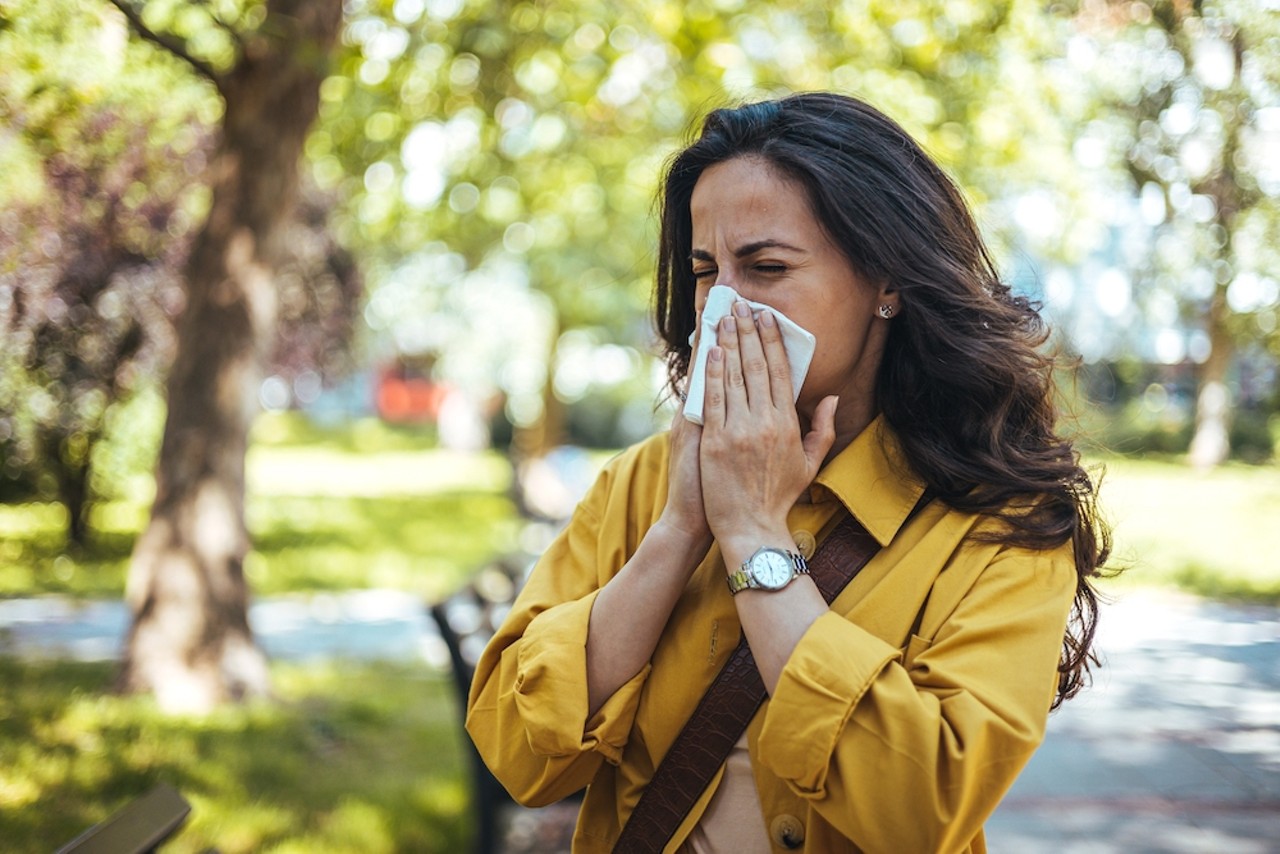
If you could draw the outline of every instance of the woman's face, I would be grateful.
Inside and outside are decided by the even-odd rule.
[[[873,403],[875,379],[890,324],[876,315],[879,304],[888,303],[897,308],[897,296],[862,280],[815,219],[804,188],[758,157],[740,157],[708,167],[699,178],[691,198],[692,243],[691,262],[696,284],[695,310],[700,314],[712,285],[728,285],[748,299],[771,306],[816,336],[816,350],[796,407],[807,416],[826,395],[840,394],[842,411],[850,402]]]

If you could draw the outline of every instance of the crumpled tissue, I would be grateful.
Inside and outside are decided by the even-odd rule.
[[[702,346],[697,347],[694,363],[690,370],[683,415],[695,424],[702,424],[707,356],[709,350],[716,340],[717,327],[723,317],[730,314],[735,301],[741,297],[732,287],[721,285],[712,287],[701,315],[700,325]],[[808,371],[816,345],[816,337],[767,304],[746,300],[756,318],[762,310],[769,309],[777,320],[789,362],[794,398],[798,397]],[[696,329],[688,341],[692,346],[698,333]]]

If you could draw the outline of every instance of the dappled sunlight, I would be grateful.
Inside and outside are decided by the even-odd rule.
[[[1169,592],[1133,590],[1103,608],[1097,644],[1104,660],[1094,685],[1050,717],[1047,739],[1016,783],[990,825],[992,850],[1120,852],[1261,852],[1274,850],[1274,820],[1280,809],[1280,616],[1274,608],[1229,606]]]
[[[358,497],[423,496],[458,491],[502,492],[510,485],[510,467],[501,455],[493,452],[479,454],[445,450],[415,451],[393,451],[345,454],[324,448],[294,447],[250,452],[247,464],[250,493],[261,496],[335,496]]]
[[[0,676],[9,687],[0,702],[0,836],[11,850],[52,850],[160,780],[173,784],[194,806],[191,822],[164,850],[185,854],[215,847],[226,854],[267,850],[328,851],[462,850],[465,846],[467,804],[455,701],[449,682],[411,667],[384,665],[275,666],[272,673],[282,702],[223,708],[200,720],[165,717],[150,700],[99,695],[112,675],[107,666],[66,664],[30,665],[0,659]]]
[[[0,595],[25,594],[35,592],[72,592],[89,596],[120,595],[123,591],[126,562],[136,538],[146,520],[146,508],[107,501],[91,510],[87,546],[84,550],[69,551],[66,539],[66,511],[62,506],[52,502],[29,502],[20,504],[0,504]]]
[[[617,449],[666,426],[654,327],[655,193],[667,158],[714,106],[816,88],[863,94],[898,118],[958,183],[1014,296],[1041,305],[1055,353],[1084,362],[1077,403],[1101,446],[1171,454],[1163,462],[1112,460],[1099,505],[1115,525],[1118,604],[1102,611],[1098,683],[1050,719],[1049,736],[994,825],[993,851],[1275,851],[1280,801],[1280,619],[1274,609],[1250,610],[1150,592],[1153,587],[1280,606],[1280,396],[1280,243],[1280,86],[1274,1],[1005,3],[964,0],[811,4],[714,0],[601,3],[438,0],[111,0],[0,0],[0,523],[0,849],[51,850],[161,779],[175,784],[196,808],[169,852],[459,851],[469,842],[464,743],[443,644],[425,607],[470,582],[511,584],[482,574],[498,555],[541,553],[597,469],[585,452],[539,456],[558,442]],[[109,694],[130,621],[124,597],[131,556],[143,530],[212,558],[139,559],[128,583],[134,605],[177,571],[185,589],[153,601],[170,640],[247,620],[268,656],[279,700],[172,718],[160,710],[204,708],[212,692],[190,662],[171,661],[148,700]],[[174,402],[168,449],[201,445],[211,453],[166,453],[161,493],[196,489],[194,504],[149,523],[168,399]],[[262,672],[257,647],[244,638],[205,675]],[[1192,473],[1172,454],[1225,455],[1229,442],[1236,459],[1269,464]],[[240,426],[193,415],[211,399]],[[206,462],[223,482],[195,482]],[[1060,834],[1049,844],[1030,818]]]
[[[254,589],[261,593],[289,590],[322,589],[336,590],[372,586],[411,590],[426,598],[440,598],[462,583],[468,573],[494,555],[514,549],[518,530],[514,507],[504,495],[470,490],[419,497],[282,497],[251,501],[248,513],[256,553],[245,566]]]
[[[269,594],[289,590],[339,590],[373,586],[412,590],[427,598],[439,598],[463,582],[467,574],[492,556],[516,548],[520,525],[512,503],[501,490],[486,487],[483,471],[463,489],[425,489],[423,494],[377,496],[303,495],[251,496],[246,513],[254,549],[246,556],[245,571],[254,593]],[[121,596],[132,545],[146,520],[145,509],[114,505],[108,518],[122,526],[133,521],[133,528],[90,529],[90,547],[85,553],[66,553],[62,517],[49,509],[57,505],[0,505],[0,528],[12,528],[13,535],[0,537],[0,594],[21,595],[62,592],[91,596]],[[465,466],[455,478],[466,481]]]
[[[1200,743],[1262,728],[1276,736],[1280,733],[1280,618],[1274,609],[1258,607],[1255,612],[1168,593],[1128,592],[1115,606],[1104,606],[1097,643],[1105,661],[1094,687],[1050,719],[1053,730],[1088,737],[1105,735],[1110,741],[1123,732],[1124,750],[1146,743]],[[1269,746],[1274,740],[1268,736],[1253,743],[1264,749],[1256,759],[1280,772],[1280,752]]]

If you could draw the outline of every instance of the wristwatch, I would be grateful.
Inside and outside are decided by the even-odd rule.
[[[733,573],[728,576],[727,581],[730,592],[735,595],[745,589],[757,589],[769,591],[777,591],[782,589],[798,576],[809,573],[809,568],[805,559],[802,555],[774,548],[760,548]]]

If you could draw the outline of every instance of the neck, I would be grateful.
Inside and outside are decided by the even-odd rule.
[[[845,449],[875,418],[880,413],[873,396],[856,395],[848,399],[841,397],[835,416],[835,439],[823,462],[823,466]],[[811,411],[798,411],[801,435],[807,435],[811,428]]]

